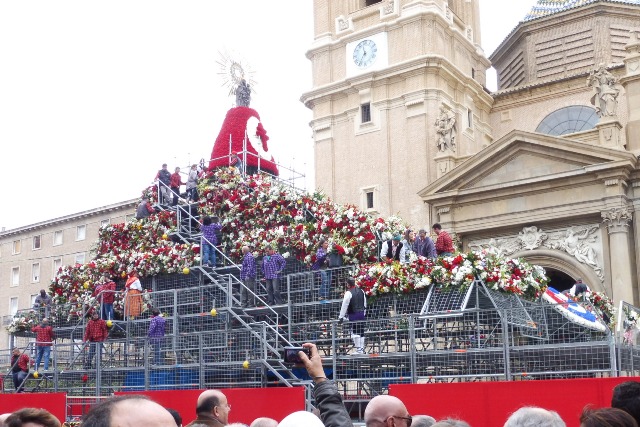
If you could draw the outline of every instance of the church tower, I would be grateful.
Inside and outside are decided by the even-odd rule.
[[[307,55],[312,63],[313,88],[300,99],[313,111],[312,127],[314,136],[316,187],[337,202],[353,203],[372,213],[385,216],[398,214],[415,226],[427,226],[432,219],[418,192],[490,143],[492,139],[488,122],[492,99],[485,89],[485,71],[490,65],[480,46],[479,9],[478,0],[314,0],[315,39]]]

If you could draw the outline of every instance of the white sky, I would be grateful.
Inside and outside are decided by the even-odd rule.
[[[256,89],[250,106],[258,111],[270,138],[269,147],[278,161],[306,174],[306,181],[298,184],[310,188],[313,183],[313,147],[310,127],[311,113],[299,100],[302,93],[311,88],[310,64],[305,55],[313,36],[312,0],[286,0],[278,2],[259,0],[193,0],[187,1],[147,0],[32,0],[28,1],[0,0],[0,189],[3,202],[0,211],[0,227],[11,229],[139,197],[141,190],[151,183],[162,163],[184,167],[203,158],[208,159],[227,110],[233,106],[234,99],[228,97],[220,76],[219,51],[238,52],[255,72]],[[490,54],[535,4],[535,0],[480,0],[482,20],[482,44],[486,54]]]

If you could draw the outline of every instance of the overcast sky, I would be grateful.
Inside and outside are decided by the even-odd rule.
[[[278,161],[306,175],[306,181],[299,180],[297,185],[309,188],[313,185],[312,134],[308,125],[312,113],[298,101],[302,93],[311,89],[310,64],[305,54],[313,38],[312,0],[285,0],[277,3],[260,0],[198,0],[182,1],[150,0],[60,0],[0,1],[0,169],[2,200],[0,227],[11,229],[135,198],[150,184],[162,163],[184,167],[203,158],[208,159],[227,110],[234,105],[222,83],[219,52],[235,52],[255,71],[256,89],[250,105],[258,111],[270,138],[269,147]],[[534,5],[535,0],[481,0],[483,49],[488,56]]]

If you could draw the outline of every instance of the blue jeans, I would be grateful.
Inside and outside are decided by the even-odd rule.
[[[104,320],[112,320],[114,319],[114,315],[113,304],[103,303],[102,306],[101,314],[101,318]]]
[[[44,355],[44,371],[48,370],[49,363],[50,357],[51,346],[37,346],[37,351],[35,364],[36,372],[38,369],[41,361]]]
[[[328,299],[330,292],[330,287],[332,276],[332,271],[320,270],[320,276],[321,282],[319,290],[319,295],[321,298]]]
[[[20,386],[28,375],[28,372],[26,372],[21,370],[17,372],[13,372],[12,375],[13,380],[15,389],[16,389],[16,393],[22,393],[23,391],[23,386]]]
[[[96,349],[99,348],[99,352],[97,360],[96,366],[100,364],[103,346],[102,342],[90,342],[89,345],[89,352],[87,360],[85,362],[85,369],[89,369],[92,368],[93,360],[95,356],[96,352]]]
[[[272,306],[274,303],[278,305],[283,304],[283,300],[279,290],[279,286],[280,278],[275,278],[271,279],[266,279],[267,297],[267,303]]]
[[[159,365],[161,361],[161,351],[162,339],[160,338],[151,338],[150,341],[150,345],[152,349],[153,353],[153,358],[154,364]]]
[[[204,265],[208,263],[212,265],[211,266],[215,267],[216,265],[216,252],[214,247],[210,244],[203,240],[202,245],[202,253],[203,251],[202,264]]]

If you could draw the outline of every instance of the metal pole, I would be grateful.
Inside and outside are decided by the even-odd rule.
[[[417,383],[417,360],[416,347],[415,324],[414,316],[413,314],[409,316],[409,338],[410,352],[411,374],[411,383]]]
[[[504,314],[501,319],[503,334],[503,353],[504,361],[505,379],[508,381],[512,380],[511,364],[510,357],[510,335],[508,329],[508,324],[506,320],[506,316]]]

